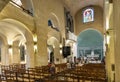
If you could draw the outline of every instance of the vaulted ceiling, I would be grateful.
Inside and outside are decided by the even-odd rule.
[[[70,10],[72,15],[75,15],[77,11],[84,7],[91,5],[97,5],[103,8],[103,5],[105,0],[61,0],[69,9]],[[9,22],[6,23],[5,21],[1,21],[0,24],[1,29],[0,32],[1,33],[9,37],[6,38],[11,38],[12,40],[12,36],[13,38],[15,33],[17,35],[22,34],[21,31],[24,32],[25,30],[26,29],[22,29],[14,28],[14,29],[10,27],[16,27],[14,26],[9,24]],[[1,11],[10,0],[0,0],[0,11]],[[5,26],[4,24],[5,22]]]
[[[96,5],[102,7],[103,9],[104,5],[104,1],[106,0],[62,0],[65,5],[67,5],[68,9],[69,8],[72,15],[76,15],[74,14],[80,9],[84,7],[92,5]]]

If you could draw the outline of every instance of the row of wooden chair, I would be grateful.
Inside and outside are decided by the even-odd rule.
[[[64,64],[57,64],[56,66],[56,70],[57,70],[55,74],[53,75],[50,74],[49,70],[49,66],[37,66],[34,68],[30,68],[26,69],[21,67],[17,68],[16,67],[11,69],[7,68],[6,70],[6,68],[2,68],[2,72],[3,71],[1,76],[1,82],[2,82],[2,80],[5,80],[7,82],[80,82],[80,81],[84,82],[89,81],[94,82],[98,81],[96,82],[107,82],[106,74],[104,66],[102,68],[102,64],[98,65],[99,64],[90,64],[81,66],[77,66],[77,67],[71,69],[67,69],[65,62]]]
[[[35,68],[31,68],[25,69],[26,68],[20,65],[15,64],[13,65],[8,65],[10,66],[2,65],[1,67],[2,75],[1,76],[2,80],[4,80],[8,82],[10,81],[23,82],[33,82],[39,80],[46,80],[47,82],[47,78],[51,76],[50,72],[49,71],[49,66],[36,66]],[[61,68],[57,69],[60,71],[61,69],[64,70]],[[61,65],[59,65],[55,66],[58,67]],[[62,64],[61,66],[62,67]]]
[[[89,81],[94,82],[98,81],[96,82],[107,82],[107,79],[105,69],[103,64],[89,64],[87,65],[88,64],[81,66],[83,67],[79,66],[72,69],[67,69],[58,73],[57,74],[56,72],[55,79],[63,78],[63,80],[75,82],[80,82],[80,81],[84,82]]]

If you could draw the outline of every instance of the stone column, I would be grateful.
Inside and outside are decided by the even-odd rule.
[[[4,65],[8,65],[9,63],[9,55],[8,50],[8,46],[2,45],[1,50],[1,64]]]
[[[110,63],[110,47],[108,45],[108,48],[106,52],[106,57],[105,55],[106,59],[105,57],[106,61],[106,62],[105,65],[106,63],[106,68],[108,80],[108,82],[112,82],[109,80],[111,80],[110,71],[111,70]]]
[[[11,64],[13,63],[13,51],[12,44],[10,45],[8,45],[7,50],[8,48],[8,53],[6,57],[6,64],[10,65]]]
[[[42,37],[38,38],[38,42],[37,46],[38,44],[37,48],[38,46],[38,51],[36,55],[36,65],[38,66],[47,65],[48,63],[48,59],[47,46],[47,42],[46,44],[47,40],[47,38],[46,40],[44,36],[40,36]]]
[[[20,63],[20,54],[19,50],[20,52],[19,45],[19,41],[15,41],[14,43],[13,41],[13,48],[12,46],[13,50],[13,61],[14,59],[13,63]]]
[[[61,53],[60,55],[60,48],[58,44],[56,43],[57,44],[54,49],[54,58],[55,64],[63,63],[62,62],[62,58],[63,60],[62,55]]]
[[[109,61],[110,65],[110,73],[111,81],[113,82],[114,80],[114,71],[115,59],[114,46],[114,31],[111,31],[110,34],[111,38],[110,39],[111,44],[110,45],[110,55],[109,53],[110,57],[110,63]]]
[[[35,65],[35,55],[37,54],[34,54],[34,42],[32,41],[27,41],[26,47],[27,45],[26,54],[26,67],[34,67]]]
[[[6,65],[8,65],[12,64],[12,56],[13,58],[12,54],[13,56],[12,45],[8,45],[6,46],[5,46],[7,50],[6,51],[6,55],[5,53],[6,57]]]
[[[110,42],[109,47],[109,54],[107,55],[108,59],[107,57],[108,61],[107,60],[108,64],[108,66],[107,64],[108,68],[107,70],[108,72],[108,80],[109,82],[113,82],[114,80],[114,69],[115,59],[114,46],[114,37],[115,39],[114,34],[113,20],[113,10],[112,12],[113,8],[113,4],[109,4],[109,8],[111,9],[109,9],[111,13],[110,12],[109,23],[109,29],[107,31],[107,36],[111,37],[110,38],[110,40],[109,44]]]
[[[120,6],[120,0],[113,0],[113,14],[114,20],[113,18],[114,23],[113,21],[115,32],[115,39],[114,37],[115,41],[115,47],[114,45],[115,51],[115,82],[120,82],[120,8],[119,10]]]

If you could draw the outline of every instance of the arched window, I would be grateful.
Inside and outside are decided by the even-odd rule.
[[[58,31],[60,30],[56,27],[51,19],[49,19],[48,22],[48,26],[49,26],[57,31]]]
[[[83,21],[84,23],[94,21],[94,12],[93,8],[88,8],[84,10],[83,13]]]
[[[49,18],[48,22],[48,26],[49,26],[53,27],[53,24],[51,20]]]

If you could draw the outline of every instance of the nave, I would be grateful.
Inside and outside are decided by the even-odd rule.
[[[72,68],[67,68],[67,64],[65,63],[61,64],[56,64],[55,67],[56,72],[53,74],[51,74],[49,70],[50,70],[50,68],[47,64],[47,66],[37,66],[34,68],[30,68],[26,69],[25,64],[16,64],[10,65],[6,66],[8,65],[3,65],[1,66],[1,70],[2,74],[1,75],[0,82],[107,82],[107,78],[104,64],[102,63],[93,63],[85,64],[82,66],[76,66]]]
[[[106,64],[105,69],[106,69],[103,81],[107,78],[107,82],[120,82],[119,75],[120,77],[120,37],[119,39],[120,33],[120,9],[119,11],[120,5],[120,0],[0,0],[0,67],[2,67],[2,72],[0,72],[1,76],[1,80],[10,82],[9,78],[19,82],[20,80],[23,81],[43,81],[51,80],[50,82],[61,80],[66,82],[69,81],[84,81],[89,82],[99,80],[97,75],[95,71],[93,73],[92,67],[85,72],[85,74],[81,74],[81,69],[80,74],[74,70],[79,68],[79,66],[73,69],[68,69],[64,66],[67,69],[61,69],[61,71],[57,70],[57,65],[61,65],[66,62],[66,58],[63,53],[63,47],[69,47],[69,55],[67,58],[71,60],[72,59],[82,57],[87,57],[91,61],[88,63],[97,62],[90,58],[97,57],[98,62],[101,61],[104,56],[106,57],[105,62]],[[36,66],[43,70],[45,70],[41,67],[47,66],[48,62],[54,62],[56,65],[56,72],[52,78],[50,72],[45,68],[47,71],[42,71],[36,73]],[[25,64],[22,68],[17,65],[19,64]],[[88,77],[92,75],[94,77]],[[34,78],[31,76],[35,76]],[[39,77],[41,74],[41,78]]]

